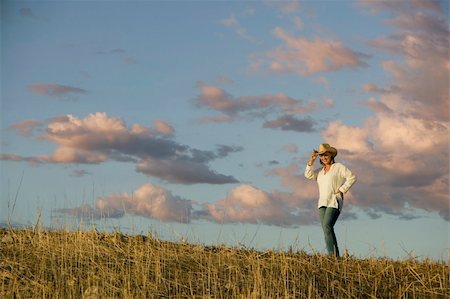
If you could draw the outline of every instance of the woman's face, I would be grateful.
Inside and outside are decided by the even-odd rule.
[[[331,153],[327,152],[323,153],[325,154],[321,154],[319,155],[321,162],[322,160],[322,163],[326,165],[331,164],[332,159],[331,157]]]

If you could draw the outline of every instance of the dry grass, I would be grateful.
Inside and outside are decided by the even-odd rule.
[[[449,291],[449,264],[429,260],[421,261],[410,260],[396,261],[385,259],[356,259],[351,257],[338,260],[323,255],[308,255],[303,252],[279,252],[271,251],[261,252],[249,249],[220,246],[213,247],[161,241],[152,236],[128,236],[117,233],[19,230],[13,229],[0,229],[0,298],[213,298],[445,298]]]

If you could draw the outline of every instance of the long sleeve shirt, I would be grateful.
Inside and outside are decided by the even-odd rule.
[[[344,194],[349,190],[356,181],[356,176],[346,167],[340,163],[333,163],[329,171],[325,175],[323,167],[315,170],[309,165],[307,165],[304,174],[306,178],[317,181],[319,189],[319,193],[318,208],[323,207],[331,207],[342,210],[343,200],[340,195],[335,193],[341,192]]]

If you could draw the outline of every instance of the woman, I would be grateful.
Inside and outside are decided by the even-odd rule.
[[[309,161],[305,170],[305,177],[312,180],[317,180],[319,191],[319,195],[318,206],[320,214],[320,219],[324,234],[327,250],[329,255],[333,255],[339,258],[339,250],[334,230],[334,226],[338,218],[343,205],[344,195],[356,181],[356,176],[346,167],[340,163],[336,163],[334,159],[337,154],[336,148],[332,147],[328,144],[320,144],[318,150],[313,150]],[[318,155],[320,158],[321,168],[313,170],[313,165]]]

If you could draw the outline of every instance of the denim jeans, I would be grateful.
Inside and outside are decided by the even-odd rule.
[[[334,226],[339,216],[340,212],[339,210],[334,208],[328,207],[319,207],[321,225],[324,233],[325,241],[327,249],[329,255],[333,255],[339,258],[339,251],[336,236],[334,230]]]

